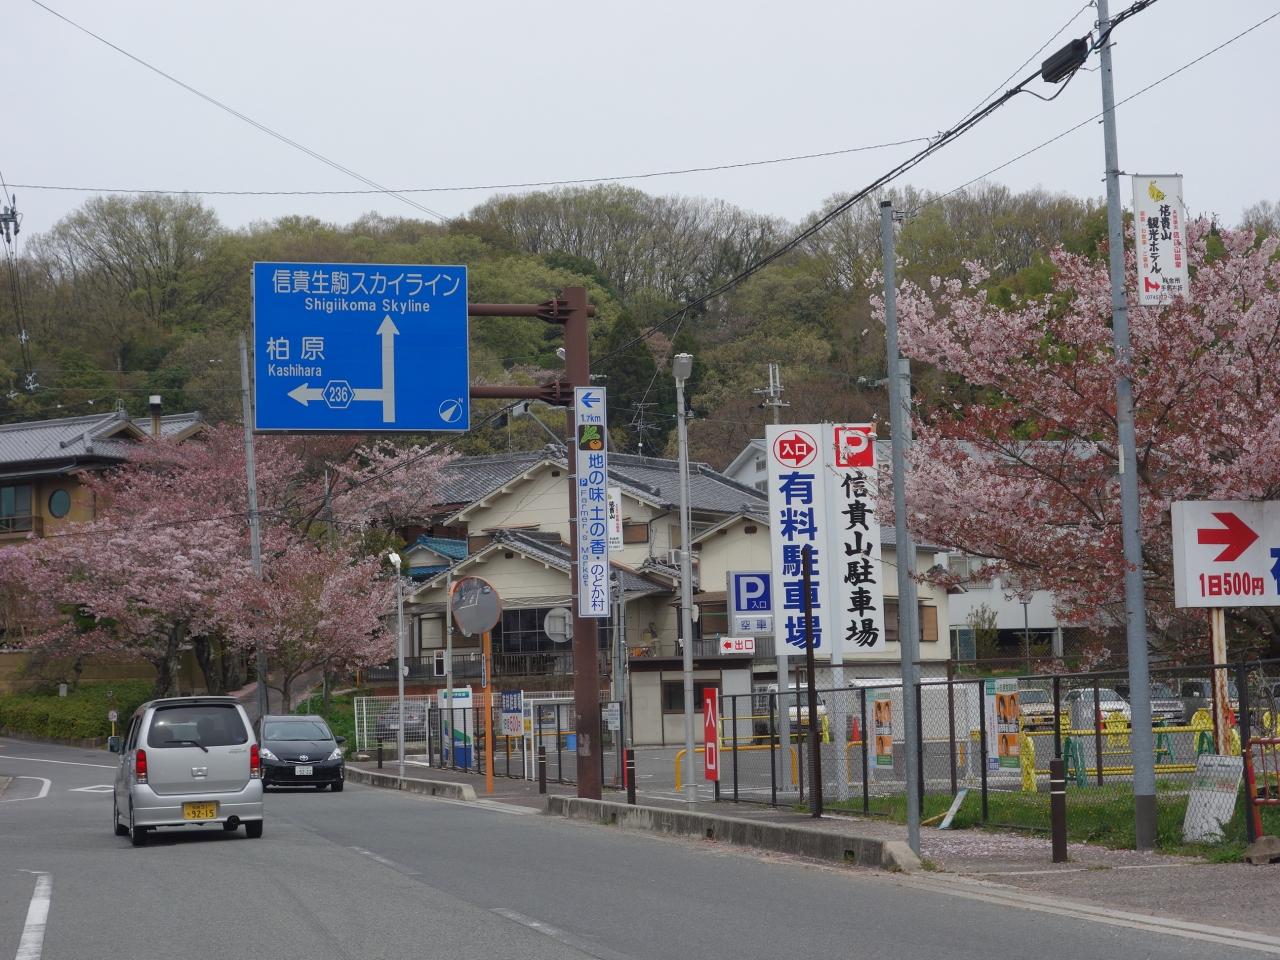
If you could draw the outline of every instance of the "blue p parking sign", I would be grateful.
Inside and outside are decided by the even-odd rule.
[[[767,572],[731,572],[730,577],[730,592],[733,612],[742,614],[753,613],[768,613],[772,611],[771,590],[771,575]]]

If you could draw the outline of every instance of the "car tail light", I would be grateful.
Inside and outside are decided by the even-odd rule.
[[[146,754],[144,749],[138,749],[135,753],[135,780],[139,783],[146,783],[148,779],[148,767]]]
[[[259,745],[255,743],[250,746],[250,778],[260,778],[261,774],[261,762],[260,749]]]

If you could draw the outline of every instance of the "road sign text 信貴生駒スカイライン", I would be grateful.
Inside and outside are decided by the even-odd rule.
[[[574,396],[574,437],[576,460],[576,491],[577,541],[574,546],[577,564],[578,616],[604,619],[610,615],[608,484],[608,457],[607,412],[605,387],[575,387]]]
[[[1173,543],[1175,602],[1178,607],[1222,608],[1248,606],[1280,606],[1280,501],[1178,501],[1171,505]]]
[[[409,431],[466,431],[469,427],[469,389],[467,271],[465,266],[259,262],[253,268],[254,386],[255,428],[262,431]]]

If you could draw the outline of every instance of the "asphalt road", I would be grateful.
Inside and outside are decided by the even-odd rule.
[[[828,867],[558,820],[495,803],[460,804],[350,785],[343,794],[271,792],[264,839],[199,828],[162,832],[139,850],[110,831],[110,792],[94,792],[112,782],[111,754],[0,740],[0,777],[14,778],[0,799],[0,960],[128,958],[381,958],[677,960],[696,958],[862,957],[960,960],[1032,955],[1069,960],[1114,956],[1198,960],[1242,956],[1241,948],[942,893],[880,872]]]

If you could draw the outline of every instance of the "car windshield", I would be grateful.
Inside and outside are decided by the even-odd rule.
[[[274,741],[307,741],[328,740],[332,739],[331,733],[323,722],[311,720],[292,720],[288,721],[270,721],[265,726],[264,739]]]
[[[1024,705],[1031,704],[1045,704],[1051,702],[1050,697],[1048,692],[1043,690],[1021,690],[1019,694],[1020,703]]]

